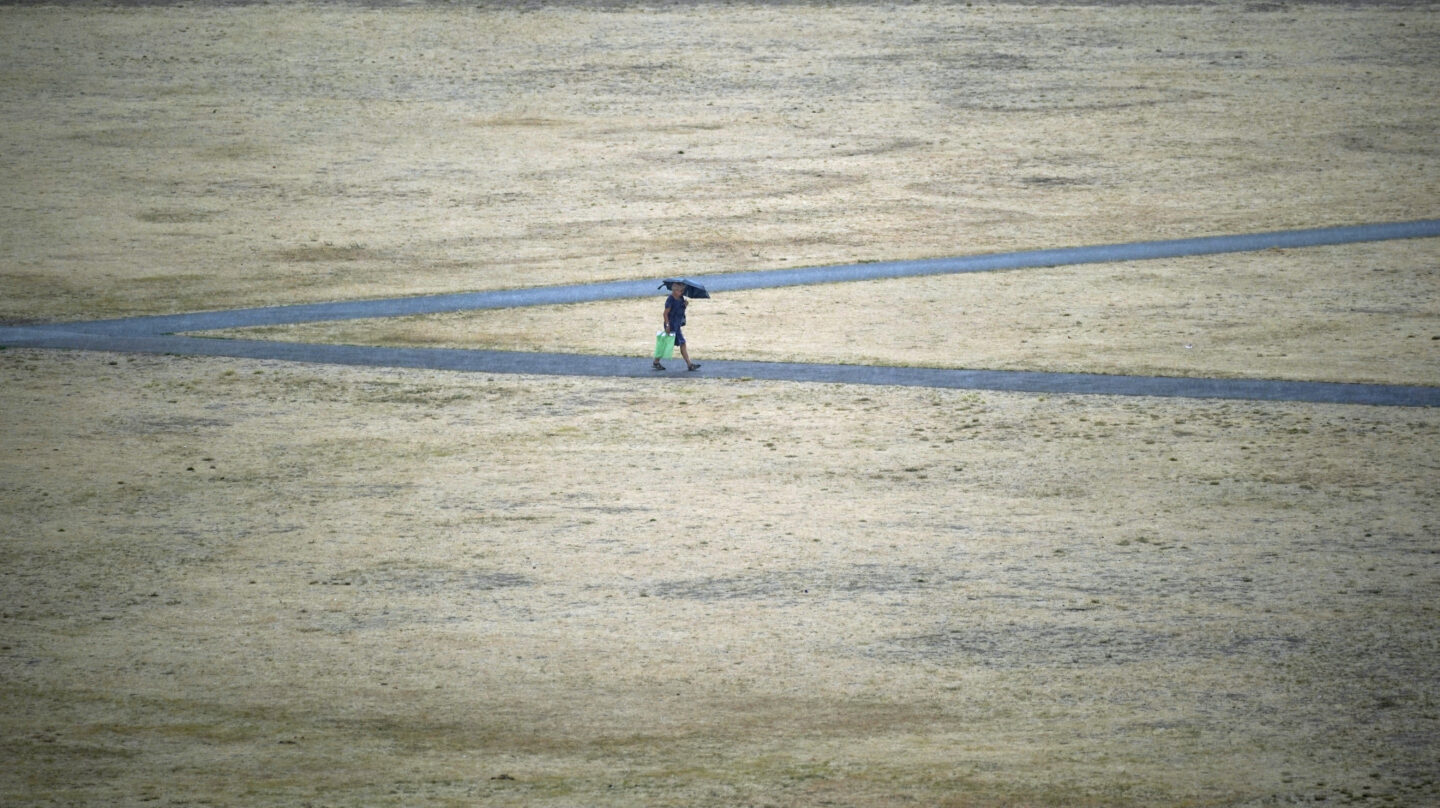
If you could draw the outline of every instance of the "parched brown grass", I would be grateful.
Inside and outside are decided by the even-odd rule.
[[[686,330],[694,357],[1146,375],[1255,378],[1432,385],[1440,382],[1440,301],[1432,292],[1440,259],[1440,240],[1419,240],[1111,264],[758,290],[721,295],[694,303]],[[212,336],[301,341],[646,356],[663,299],[639,300],[227,330]]]
[[[746,382],[567,380],[10,350],[2,352],[8,400],[5,447],[6,749],[27,764],[4,779],[6,800],[396,803],[416,800],[558,804],[810,804],[825,798],[856,804],[1222,804],[1354,794],[1428,800],[1433,630],[1433,449],[1440,426],[1429,410],[1022,395]]]
[[[1434,804],[1437,794],[1437,414],[1425,409],[1058,396],[683,379],[566,379],[12,349],[0,351],[0,797],[5,805],[1117,805]],[[525,10],[441,6],[0,7],[0,91],[0,320],[26,322],[916,257],[1434,217],[1437,16],[1409,5],[1082,6],[979,4],[646,7],[574,4]],[[1434,244],[1428,241],[750,293],[697,303],[692,331],[705,356],[1435,383]],[[650,300],[289,332],[290,337],[642,353],[659,317]]]

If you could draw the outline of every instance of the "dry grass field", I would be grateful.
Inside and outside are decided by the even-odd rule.
[[[1426,239],[1128,263],[746,291],[694,302],[686,331],[696,357],[1171,376],[1226,377],[1432,385],[1440,375],[1440,281],[1440,240]],[[396,345],[648,356],[663,307],[659,298],[531,308],[230,329],[205,335],[367,345]]]
[[[1033,806],[1430,805],[1440,802],[1440,413],[1427,409],[997,393],[685,379],[565,379],[8,348],[0,352],[0,805]],[[514,287],[1427,218],[1440,198],[1440,15],[1428,4],[567,4],[524,9],[420,4],[0,6],[0,324]],[[698,356],[1440,385],[1439,240],[749,292],[694,304],[691,328]],[[276,329],[286,339],[644,354],[659,300]]]

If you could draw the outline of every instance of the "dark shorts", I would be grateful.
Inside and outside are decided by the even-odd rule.
[[[676,326],[673,330],[675,338],[674,344],[677,346],[682,346],[686,344],[686,341],[681,328],[682,327]]]

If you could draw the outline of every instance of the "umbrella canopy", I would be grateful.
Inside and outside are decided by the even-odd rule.
[[[696,299],[709,298],[710,296],[704,286],[687,279],[680,278],[662,280],[660,288],[670,290],[674,284],[679,283],[685,284],[685,296]]]

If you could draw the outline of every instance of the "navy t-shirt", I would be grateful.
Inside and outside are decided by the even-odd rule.
[[[669,325],[672,330],[684,326],[686,322],[685,313],[687,302],[683,297],[677,298],[672,295],[666,298],[665,309]]]

